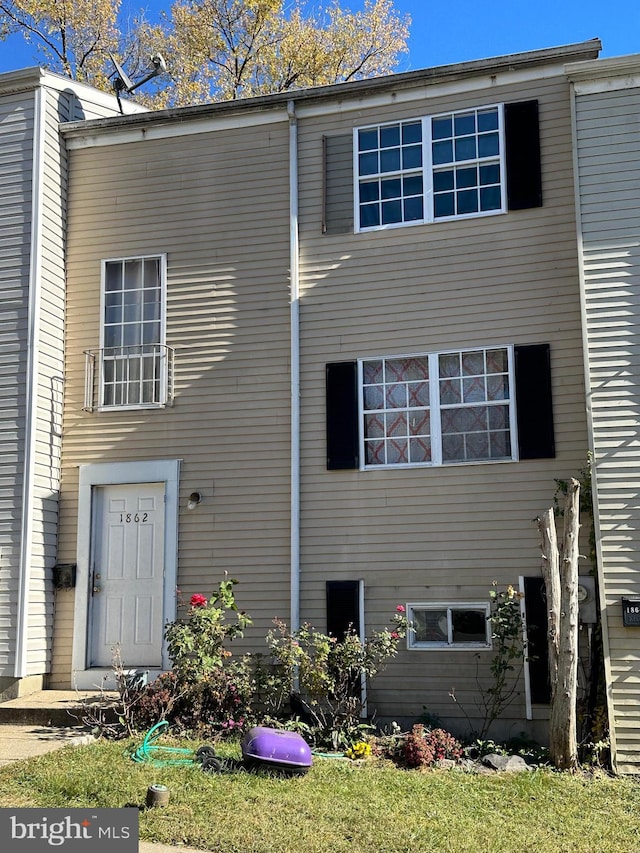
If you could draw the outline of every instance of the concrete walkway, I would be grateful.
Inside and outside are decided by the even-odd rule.
[[[112,696],[81,693],[74,691],[42,691],[32,695],[0,703],[0,766],[41,755],[66,746],[90,743],[94,738],[87,728],[82,725],[82,700],[99,707],[109,702]],[[175,853],[179,851],[186,853],[203,853],[181,845],[175,847],[142,841],[138,844],[140,853]]]
[[[94,738],[91,734],[78,727],[49,726],[26,724],[0,724],[0,766],[10,764],[16,761],[45,754],[66,745],[73,745],[91,742]]]

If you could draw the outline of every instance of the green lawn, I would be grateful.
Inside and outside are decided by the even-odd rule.
[[[485,776],[453,771],[407,771],[369,761],[362,764],[318,759],[305,777],[285,779],[242,772],[211,776],[194,767],[154,767],[133,762],[126,753],[127,743],[99,742],[89,746],[71,747],[0,769],[0,806],[117,807],[144,803],[148,785],[162,783],[170,788],[170,805],[140,812],[140,837],[145,840],[182,844],[222,853],[472,853],[639,853],[640,782],[601,775],[591,778],[540,771],[522,774]]]

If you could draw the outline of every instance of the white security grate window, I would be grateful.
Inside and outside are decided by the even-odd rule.
[[[161,405],[167,403],[167,381],[168,365],[167,352],[164,342],[164,298],[165,260],[162,256],[105,261],[103,268],[103,325],[102,330],[100,406],[105,407],[133,407]]]

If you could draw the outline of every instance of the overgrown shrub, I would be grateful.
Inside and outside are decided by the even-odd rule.
[[[375,738],[371,741],[372,751],[372,755],[378,758],[391,760],[395,763],[401,763],[404,759],[404,744],[406,736],[402,731],[401,727],[394,721],[387,727],[379,732]]]
[[[398,642],[405,636],[408,625],[402,605],[399,605],[392,620],[392,627],[375,632],[363,642],[352,629],[341,639],[326,635],[307,624],[291,634],[284,622],[275,619],[275,629],[268,634],[267,641],[280,679],[279,689],[290,701],[293,714],[311,728],[317,746],[335,749],[347,748],[362,738],[362,682],[372,680],[397,652]]]
[[[404,758],[407,766],[412,768],[429,767],[441,760],[446,759],[459,760],[464,752],[462,746],[452,735],[441,728],[433,729],[426,729],[422,724],[415,724],[406,738],[404,744]]]
[[[243,635],[244,630],[252,621],[246,613],[238,609],[235,599],[233,588],[238,581],[226,578],[219,585],[218,589],[209,599],[198,593],[191,597],[186,619],[179,619],[167,624],[165,628],[165,637],[173,669],[180,682],[194,682],[209,677],[211,673],[224,668],[225,661],[232,654],[224,645]]]
[[[325,748],[344,749],[364,740],[374,729],[361,719],[363,707],[362,687],[364,680],[370,681],[397,652],[398,642],[405,636],[408,625],[402,604],[398,606],[390,628],[377,631],[364,641],[351,630],[341,639],[325,635],[306,625],[292,635],[280,620],[266,638],[272,659],[268,660],[259,655],[233,658],[227,646],[251,623],[250,617],[236,606],[233,588],[237,581],[225,578],[210,599],[199,593],[191,597],[185,617],[168,624],[164,632],[173,669],[147,685],[132,681],[121,662],[116,673],[121,699],[119,707],[120,729],[113,737],[149,728],[161,720],[166,720],[175,731],[210,738],[234,732],[256,722],[268,725],[281,725],[300,732],[313,744]]]
[[[477,739],[464,746],[464,757],[476,761],[487,755],[494,754],[506,756],[516,755],[521,757],[530,765],[543,765],[549,763],[549,753],[548,748],[541,746],[535,741],[523,734],[503,742],[497,742],[492,739]]]
[[[255,686],[250,656],[233,659],[226,645],[243,634],[244,629],[252,620],[236,606],[233,588],[237,581],[225,578],[209,599],[200,594],[192,595],[185,617],[167,624],[165,632],[172,669],[146,685],[128,675],[117,650],[114,654],[114,668],[120,697],[117,710],[119,726],[99,726],[104,734],[116,737],[150,728],[161,720],[167,720],[175,731],[211,738],[236,731],[252,720]]]
[[[136,702],[131,706],[130,717],[133,730],[148,729],[161,720],[167,720],[171,717],[173,709],[179,697],[177,677],[172,671],[163,673],[141,690]]]

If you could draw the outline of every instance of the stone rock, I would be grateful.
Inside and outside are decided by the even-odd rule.
[[[435,768],[442,769],[450,770],[456,768],[456,761],[449,759],[444,758],[442,759],[438,759],[434,764]]]
[[[483,765],[497,771],[508,772],[521,772],[530,770],[530,768],[521,756],[514,755],[510,756],[494,754],[488,754],[481,759]]]

